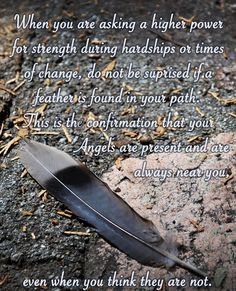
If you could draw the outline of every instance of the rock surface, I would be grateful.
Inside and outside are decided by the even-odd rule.
[[[174,154],[151,154],[146,157],[147,168],[160,169],[170,168],[174,170],[179,168],[188,169],[228,169],[227,177],[218,177],[205,181],[203,177],[199,178],[183,178],[171,177],[162,182],[157,178],[152,177],[146,178],[134,178],[133,174],[134,170],[140,168],[144,160],[136,158],[129,158],[122,161],[119,171],[114,165],[104,176],[105,180],[113,190],[118,190],[118,194],[127,202],[142,216],[152,220],[164,237],[171,235],[182,246],[180,256],[183,260],[192,264],[205,271],[210,279],[211,290],[234,290],[236,284],[235,273],[236,269],[234,256],[236,249],[235,201],[236,187],[236,181],[235,177],[236,167],[235,151],[236,133],[220,134],[210,141],[208,149],[214,144],[230,144],[230,151],[226,153],[208,153],[186,154],[182,153]],[[165,278],[166,282],[172,277],[185,278],[187,287],[191,279],[197,278],[183,269],[177,268],[167,271],[166,269],[145,267],[121,253],[100,239],[90,250],[90,262],[99,266],[96,270],[87,268],[87,277],[108,277],[112,275],[106,272],[112,270],[111,259],[115,256],[117,265],[113,270],[118,270],[117,278],[127,278],[134,272],[137,282],[150,271],[150,278]],[[181,290],[169,287],[161,290]],[[189,286],[187,290],[197,290]]]

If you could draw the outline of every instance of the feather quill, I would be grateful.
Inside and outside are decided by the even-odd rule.
[[[152,222],[143,218],[131,208],[128,204],[109,188],[107,184],[102,181],[83,164],[75,160],[67,154],[55,148],[33,141],[25,140],[21,146],[19,153],[20,158],[23,164],[32,177],[53,196],[67,206],[74,214],[94,227],[99,234],[106,240],[117,248],[142,264],[154,267],[164,265],[168,267],[172,266],[176,264],[194,273],[206,277],[204,273],[193,266],[186,263],[173,254],[173,247],[162,238]]]

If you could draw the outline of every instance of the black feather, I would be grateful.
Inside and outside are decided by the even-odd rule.
[[[71,211],[81,219],[92,225],[100,235],[117,248],[142,264],[150,266],[157,266],[164,265],[168,267],[176,264],[201,276],[205,276],[205,274],[196,268],[182,261],[173,254],[172,245],[163,240],[158,231],[152,222],[143,218],[137,213],[122,199],[84,165],[80,162],[77,162],[67,154],[52,147],[33,141],[27,141],[21,147],[19,154],[21,160],[27,170],[38,183],[57,199],[64,203]]]

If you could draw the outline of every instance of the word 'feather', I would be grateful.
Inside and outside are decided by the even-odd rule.
[[[164,265],[168,267],[178,264],[180,266],[201,276],[205,276],[205,274],[196,268],[182,261],[171,252],[173,247],[162,238],[152,222],[143,218],[132,209],[128,204],[109,188],[107,184],[102,181],[85,166],[80,162],[75,160],[67,154],[55,148],[33,141],[25,140],[19,151],[19,155],[22,162],[27,170],[34,179],[52,195],[67,206],[71,211],[81,219],[92,225],[101,236],[110,243],[128,255],[142,264],[154,267]]]

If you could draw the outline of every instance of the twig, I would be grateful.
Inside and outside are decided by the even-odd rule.
[[[5,87],[0,85],[0,90],[6,91],[8,93],[14,96],[18,95],[13,91]]]
[[[148,29],[148,31],[156,35],[161,39],[165,41],[170,42],[178,46],[180,46],[180,47],[185,45],[186,44],[177,41],[172,38],[172,36],[166,33],[161,33],[154,31],[150,29]]]

